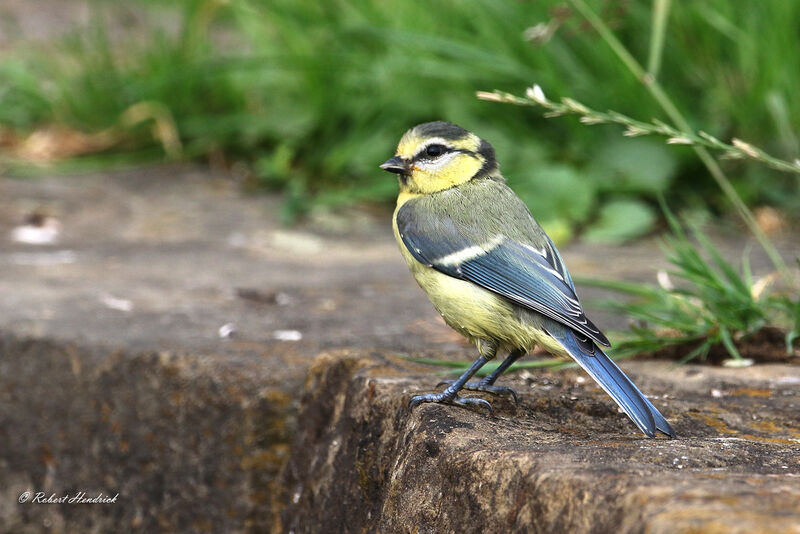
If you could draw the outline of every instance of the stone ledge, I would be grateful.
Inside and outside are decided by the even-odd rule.
[[[688,366],[673,372],[666,363],[625,363],[645,392],[671,395],[656,401],[683,434],[701,441],[647,442],[592,383],[577,384],[577,373],[540,374],[510,380],[524,394],[521,407],[497,400],[498,420],[489,420],[481,414],[428,405],[410,414],[405,406],[410,394],[437,382],[432,370],[384,359],[389,350],[435,357],[469,358],[471,352],[443,322],[413,281],[393,242],[388,218],[341,220],[338,230],[325,221],[286,231],[275,220],[277,199],[243,195],[233,182],[196,167],[156,167],[108,174],[29,180],[0,179],[0,441],[0,532],[184,531],[265,532],[283,502],[291,504],[281,517],[298,532],[320,523],[308,507],[308,480],[334,494],[312,497],[339,526],[402,530],[397,508],[422,525],[449,525],[470,514],[488,525],[506,504],[459,494],[464,506],[435,508],[435,495],[418,486],[417,475],[450,498],[462,479],[485,488],[506,484],[519,499],[488,531],[507,524],[512,511],[520,525],[608,523],[656,525],[654,502],[706,502],[686,508],[702,527],[711,525],[704,514],[740,517],[692,483],[669,489],[688,472],[728,485],[738,480],[746,497],[761,483],[770,498],[753,504],[737,499],[743,515],[751,508],[764,516],[775,488],[782,484],[794,498],[797,460],[785,451],[797,448],[798,366],[757,366],[740,372]],[[627,259],[609,266],[590,245],[575,244],[564,251],[574,272],[627,279],[651,279],[658,248],[653,240],[609,252]],[[119,504],[112,506],[20,506],[15,499],[30,489],[54,491],[121,491]],[[35,212],[56,218],[63,229],[56,243],[42,247],[13,241],[13,230]],[[311,360],[323,350],[343,347],[386,350],[329,354],[315,362],[308,381],[333,390],[310,394],[290,468],[276,481],[295,435],[297,408]],[[777,527],[797,517],[792,503],[776,513]],[[601,327],[623,326],[622,317],[591,315]],[[574,496],[564,506],[545,499],[547,490]],[[494,465],[503,478],[492,479],[474,460]],[[342,459],[328,462],[328,446],[336,440]],[[639,491],[625,469],[644,472]],[[311,462],[331,472],[314,478],[307,469]],[[423,445],[440,463],[413,456]],[[360,445],[358,477],[347,473]],[[795,251],[796,235],[786,235],[784,250]],[[220,336],[221,325],[235,325],[233,337]],[[278,505],[272,505],[279,484],[292,483],[280,492]],[[371,405],[359,398],[364,389],[373,396]],[[741,241],[733,240],[727,251],[741,251]],[[325,483],[325,476],[338,476],[342,484]],[[531,471],[524,476],[512,470],[515,464]],[[779,384],[781,372],[797,380]],[[608,493],[594,481],[605,476]],[[529,455],[545,459],[532,467]],[[575,505],[579,489],[587,502]]]
[[[302,384],[276,384],[265,366],[238,360],[193,354],[159,353],[129,353],[44,340],[20,339],[4,334],[0,335],[0,417],[0,481],[0,532],[217,532],[268,531],[273,521],[274,483],[286,457],[295,410],[290,393]],[[73,494],[78,491],[120,493],[116,505],[67,505],[17,504],[18,495],[28,490]]]
[[[509,380],[522,393],[519,406],[496,400],[497,418],[451,406],[424,405],[411,412],[406,406],[411,393],[434,385],[437,377],[420,373],[421,369],[374,353],[345,351],[321,355],[311,367],[297,435],[282,480],[282,530],[288,532],[631,532],[798,532],[800,517],[800,430],[796,416],[799,405],[796,393],[799,366],[760,366],[746,372],[690,365],[672,369],[656,362],[628,363],[623,365],[675,425],[679,440],[646,440],[615,408],[599,389],[578,379],[580,372],[542,373]]]

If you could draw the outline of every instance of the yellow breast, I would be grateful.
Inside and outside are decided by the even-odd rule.
[[[417,195],[401,194],[393,218],[393,228],[400,250],[417,282],[426,293],[432,303],[448,325],[472,341],[483,339],[494,339],[507,349],[520,348],[531,349],[538,341],[542,333],[520,319],[515,309],[515,305],[508,300],[470,282],[451,277],[417,261],[409,251],[403,242],[397,226],[397,211],[406,202]]]

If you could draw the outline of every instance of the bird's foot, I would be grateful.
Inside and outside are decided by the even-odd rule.
[[[515,404],[518,403],[518,397],[516,391],[510,387],[498,386],[482,381],[473,381],[465,384],[462,389],[472,391],[485,392],[498,395],[508,394],[514,399]],[[448,385],[452,385],[456,380],[445,380],[438,383],[437,387],[447,384]]]
[[[492,405],[484,399],[467,397],[461,397],[446,391],[438,394],[429,394],[417,395],[412,398],[409,403],[410,408],[420,405],[418,404],[433,402],[431,403],[450,404],[465,407],[476,406],[483,407],[487,409],[490,415],[494,415]]]

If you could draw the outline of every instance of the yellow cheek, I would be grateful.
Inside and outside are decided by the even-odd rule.
[[[409,182],[406,189],[417,193],[428,194],[444,190],[469,181],[480,169],[483,161],[468,155],[460,155],[445,167],[434,172],[428,171],[413,165]]]

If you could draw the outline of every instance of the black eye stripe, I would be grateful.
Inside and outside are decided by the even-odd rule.
[[[452,148],[446,145],[439,143],[431,143],[418,151],[414,158],[415,160],[424,159],[434,159],[448,152],[452,151]]]

